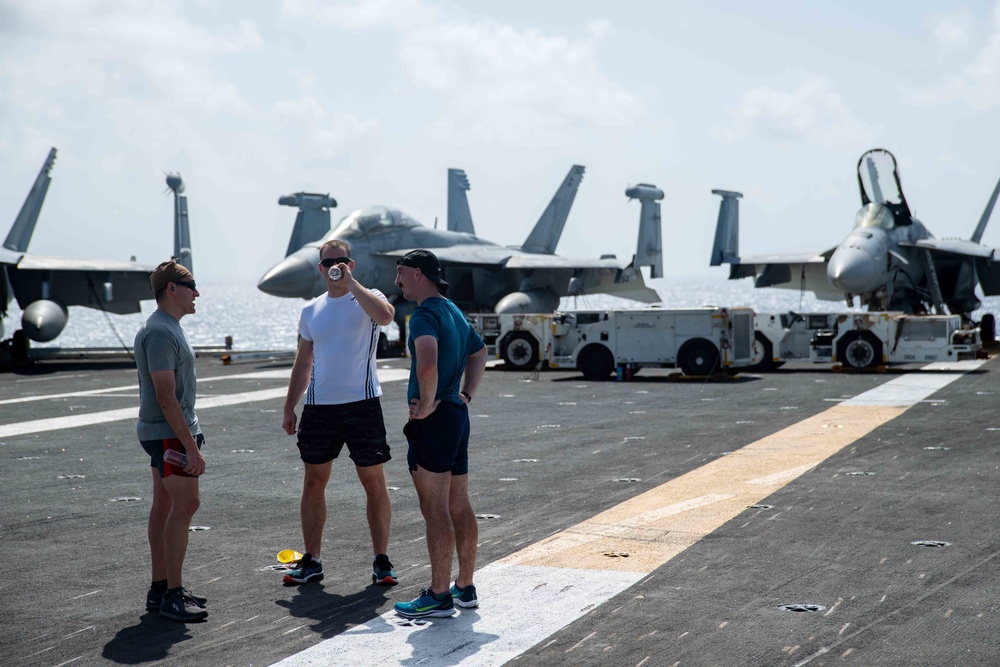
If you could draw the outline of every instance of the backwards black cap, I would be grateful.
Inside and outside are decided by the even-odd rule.
[[[429,279],[436,284],[441,292],[445,290],[450,286],[441,276],[441,265],[439,260],[431,251],[423,249],[418,249],[409,252],[397,261],[397,265],[401,265],[419,269]]]

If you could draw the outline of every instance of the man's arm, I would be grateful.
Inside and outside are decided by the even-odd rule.
[[[437,368],[438,354],[438,341],[433,335],[423,335],[414,339],[414,345],[416,360],[416,372],[419,389],[419,399],[413,399],[417,403],[410,406],[410,419],[423,419],[432,413],[438,404],[435,400],[438,383],[438,372]]]
[[[150,374],[157,402],[168,424],[185,449],[188,464],[183,470],[190,475],[199,476],[204,473],[206,464],[183,414],[183,410],[175,395],[176,387],[173,369],[150,372]]]
[[[375,323],[384,327],[393,321],[394,313],[394,307],[384,299],[378,296],[355,280],[352,273],[347,265],[340,264],[343,275],[342,280],[346,282],[348,290],[354,295],[362,309]]]
[[[313,358],[313,342],[299,336],[296,355],[290,377],[288,391],[286,397],[282,426],[286,433],[290,435],[297,433],[297,417],[295,411],[297,404],[308,387],[310,381]]]
[[[471,397],[475,395],[484,374],[488,355],[486,346],[468,356],[464,376],[463,385],[461,391]],[[467,404],[471,399],[464,399]]]

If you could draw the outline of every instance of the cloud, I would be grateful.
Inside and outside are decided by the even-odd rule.
[[[931,105],[955,102],[962,102],[979,111],[985,111],[1000,107],[1000,3],[996,3],[987,26],[989,33],[983,46],[968,64],[960,68],[959,73],[949,77],[940,85],[909,92],[905,96],[905,102],[916,105]]]
[[[946,48],[953,48],[966,45],[970,40],[974,30],[975,18],[968,9],[964,8],[962,10],[952,13],[931,17],[926,23],[928,29],[941,47]]]
[[[330,119],[322,125],[311,128],[300,152],[304,155],[330,159],[341,155],[351,147],[364,142],[367,136],[379,128],[380,124],[377,119],[360,119],[352,114],[344,113],[334,113]]]
[[[283,16],[294,19],[307,18],[346,30],[360,30],[390,27],[402,32],[414,26],[422,26],[432,25],[440,20],[440,11],[435,7],[425,4],[423,0],[364,0],[354,3],[324,3],[319,0],[283,0],[279,11]]]
[[[342,29],[365,30],[385,29],[399,33],[398,58],[401,69],[416,90],[432,94],[440,107],[438,115],[424,128],[432,137],[463,145],[481,142],[512,146],[569,144],[590,126],[629,126],[647,111],[640,97],[608,77],[602,69],[597,49],[611,27],[605,20],[586,25],[580,37],[548,33],[537,29],[519,29],[492,19],[471,21],[449,15],[444,9],[416,0],[388,0],[320,5],[316,0],[286,0],[281,11],[288,18],[317,20]]]
[[[767,87],[756,88],[744,94],[730,112],[735,122],[727,128],[713,128],[712,133],[721,142],[731,143],[750,136],[773,142],[809,142],[832,148],[844,142],[865,143],[876,133],[852,114],[829,80],[819,76],[808,76],[795,91],[786,92]]]
[[[274,114],[279,120],[295,122],[310,121],[319,121],[323,119],[325,115],[319,102],[313,96],[307,96],[294,100],[281,100],[277,102],[271,107]]]
[[[37,99],[50,106],[57,106],[69,90],[114,103],[123,98],[161,98],[182,106],[209,112],[246,112],[249,106],[232,83],[220,77],[211,68],[211,58],[219,54],[242,52],[260,48],[262,40],[253,23],[242,21],[213,30],[183,18],[167,3],[110,3],[84,0],[79,2],[23,3],[17,16],[19,49],[7,51],[0,60],[0,79],[16,90],[32,90]]]

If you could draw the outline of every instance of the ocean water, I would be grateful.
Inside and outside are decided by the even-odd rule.
[[[298,316],[305,300],[273,297],[260,292],[252,279],[245,282],[200,282],[196,314],[184,318],[183,326],[192,344],[198,346],[222,346],[227,336],[233,336],[233,350],[295,350]],[[845,303],[818,300],[812,294],[780,289],[754,289],[750,279],[728,280],[722,276],[670,276],[646,281],[660,296],[664,307],[680,308],[713,305],[731,307],[751,307],[757,312],[809,312],[855,310],[860,308],[847,309]],[[131,347],[136,330],[155,308],[154,301],[143,301],[141,314],[125,315],[110,315],[89,308],[71,307],[68,324],[61,336],[50,343],[32,343],[32,347],[120,347],[123,343]],[[643,307],[640,303],[604,295],[581,296],[561,299],[560,309],[591,309]],[[4,337],[9,337],[20,325],[21,312],[12,301],[10,313],[4,320]],[[1000,313],[1000,297],[982,298],[985,307],[974,316],[987,312]],[[388,333],[391,340],[399,335],[394,326]]]

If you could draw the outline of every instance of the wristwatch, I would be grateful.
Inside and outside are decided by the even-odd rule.
[[[472,397],[469,393],[463,390],[463,391],[458,392],[465,397],[467,403],[471,403]]]

